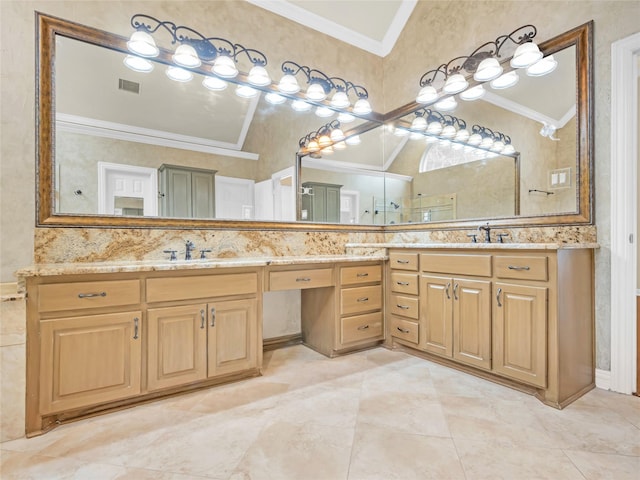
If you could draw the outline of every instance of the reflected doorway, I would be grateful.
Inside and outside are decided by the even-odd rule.
[[[157,170],[153,168],[142,167],[104,162],[98,162],[98,214],[111,215],[158,216],[158,181]]]

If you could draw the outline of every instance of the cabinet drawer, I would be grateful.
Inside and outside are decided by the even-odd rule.
[[[382,312],[375,312],[373,313],[341,318],[341,343],[344,344],[381,337],[383,332],[382,323]]]
[[[491,255],[461,254],[432,254],[420,254],[420,260],[421,270],[425,272],[479,276],[491,276]]]
[[[548,258],[544,256],[494,256],[495,275],[499,278],[505,278],[529,280],[535,280],[548,281]]]
[[[42,285],[38,286],[38,311],[43,312],[49,312],[67,310],[88,309],[93,308],[132,305],[140,303],[141,297],[140,280],[113,280],[111,281],[66,283]]]
[[[256,293],[258,289],[258,276],[254,271],[248,273],[194,276],[161,278],[152,278],[146,280],[147,292],[147,302],[153,302],[206,298],[224,296]]]
[[[418,271],[418,253],[390,252],[390,267],[393,269],[403,270]]]
[[[391,289],[393,292],[409,294],[414,295],[418,295],[419,289],[418,274],[413,274],[399,273],[393,272],[391,275]]]
[[[411,318],[415,319],[419,319],[418,312],[419,314],[418,305],[418,298],[414,297],[410,297],[398,295],[391,295],[390,300],[389,311],[393,314]]]
[[[325,268],[323,269],[294,270],[286,271],[272,271],[269,275],[269,290],[273,291],[282,290],[304,289],[333,286],[332,268]]]
[[[382,285],[376,285],[374,286],[359,287],[343,289],[341,291],[341,314],[346,315],[373,310],[381,309],[382,305]]]
[[[419,340],[419,323],[395,317],[391,317],[390,332],[391,336],[398,338],[417,344]]]
[[[381,281],[382,275],[382,269],[381,265],[370,265],[366,266],[359,266],[345,267],[341,268],[340,281],[342,285],[347,285],[369,283]]]

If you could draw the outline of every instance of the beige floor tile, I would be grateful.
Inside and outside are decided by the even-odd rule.
[[[262,479],[279,480],[294,479],[315,480],[339,480],[347,478],[351,448],[355,431],[351,428],[341,428],[310,424],[298,425],[286,422],[276,422],[267,427],[248,451],[230,478],[234,480],[247,479],[258,480]]]
[[[469,440],[454,438],[454,442],[468,480],[479,480],[483,479],[500,480],[530,480],[539,479],[562,480],[584,480],[584,477],[562,450],[556,449],[496,445],[494,442],[482,440]]]
[[[0,442],[3,442],[23,437],[25,433],[25,388],[26,368],[26,348],[25,344],[0,347]]]
[[[353,447],[349,472],[349,480],[380,479],[380,480],[443,479],[452,480],[465,478],[453,441],[449,438],[434,437],[400,433],[392,430],[366,426],[362,425],[357,428]]]
[[[637,480],[640,476],[640,457],[634,456],[627,456],[604,454],[597,454],[590,452],[585,452],[569,450],[565,450],[565,453],[588,480]]]

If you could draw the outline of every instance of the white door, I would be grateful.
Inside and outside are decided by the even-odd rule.
[[[215,181],[215,194],[216,218],[221,219],[240,219],[249,220],[254,218],[254,181],[248,179],[220,176],[216,174]]]
[[[255,184],[255,220],[274,220],[274,198],[273,179],[268,179]]]
[[[274,192],[274,220],[285,221],[296,221],[296,196],[295,187],[296,183],[294,167],[290,167],[273,174],[272,176]]]
[[[110,215],[135,215],[158,216],[158,190],[157,169],[104,162],[98,162],[98,213]]]
[[[359,223],[359,218],[358,214],[359,210],[359,201],[360,191],[341,189],[340,196],[340,223],[347,224],[352,224]]]

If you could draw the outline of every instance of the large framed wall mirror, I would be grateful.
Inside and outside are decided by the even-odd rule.
[[[409,125],[423,105],[407,104],[385,115],[374,113],[340,125],[347,135],[358,133],[358,143],[328,154],[300,154],[300,139],[333,119],[318,118],[313,111],[301,112],[265,101],[265,92],[251,99],[234,93],[243,76],[220,92],[202,88],[203,75],[186,84],[168,80],[162,58],[151,73],[135,73],[122,64],[126,49],[126,38],[38,13],[37,153],[38,157],[37,225],[42,226],[105,226],[134,227],[322,229],[435,228],[461,226],[491,219],[492,223],[507,225],[587,224],[592,222],[592,24],[587,24],[540,44],[542,51],[555,54],[559,67],[545,78],[522,78],[517,87],[501,93],[492,92],[479,102],[462,102],[455,114],[470,124],[484,124],[509,134],[520,155],[478,159],[438,142],[428,144],[396,133],[397,126]],[[557,127],[553,132],[541,132],[545,124]]]

